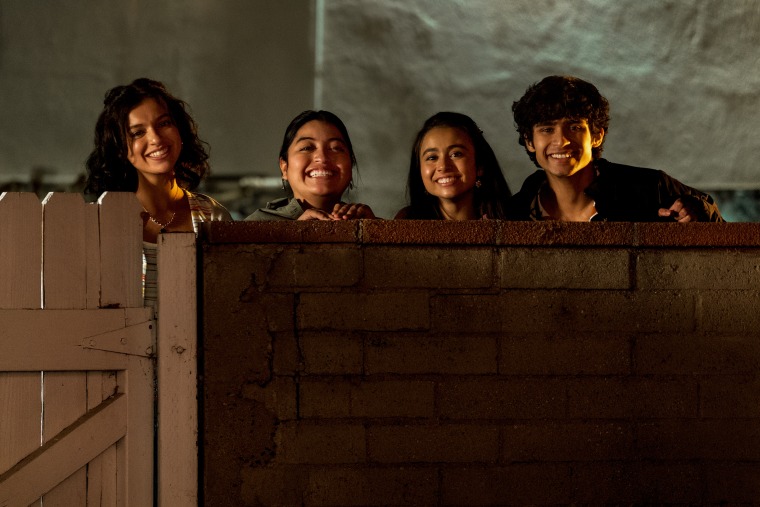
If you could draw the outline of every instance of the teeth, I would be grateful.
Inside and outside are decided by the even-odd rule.
[[[557,153],[559,154],[553,154],[549,155],[553,158],[558,159],[563,159],[570,158],[572,154],[568,153],[561,154]]]
[[[332,171],[324,170],[312,170],[314,171],[309,172],[308,176],[312,178],[321,177],[327,177],[333,175]]]
[[[168,148],[163,148],[159,150],[148,154],[148,157],[155,158],[159,158],[163,156],[168,152]]]
[[[447,184],[452,182],[456,180],[455,179],[454,177],[446,177],[442,178],[437,179],[437,183],[442,184]]]

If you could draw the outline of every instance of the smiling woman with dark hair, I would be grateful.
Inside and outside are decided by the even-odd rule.
[[[487,218],[504,219],[506,202],[511,194],[495,155],[477,124],[469,117],[463,114],[451,112],[439,112],[428,119],[416,136],[412,151],[407,188],[409,205],[398,212],[395,219],[438,219],[461,220]]]
[[[128,85],[114,87],[105,94],[104,107],[95,126],[94,148],[86,162],[87,176],[86,193],[97,195],[109,191],[134,192],[142,206],[144,252],[146,261],[145,270],[145,298],[147,303],[155,299],[155,268],[157,234],[165,232],[197,232],[201,222],[231,219],[230,214],[220,203],[208,196],[192,192],[208,172],[208,157],[203,143],[198,137],[195,123],[187,111],[185,103],[170,94],[162,83],[141,77]]]
[[[342,202],[343,196],[348,188],[353,188],[353,170],[356,166],[356,159],[348,132],[343,122],[332,112],[307,110],[295,117],[286,129],[279,155],[279,163],[284,189],[293,195],[267,203],[266,207],[257,210],[246,219],[257,221],[286,220],[324,220],[371,219],[376,218],[368,205]]]

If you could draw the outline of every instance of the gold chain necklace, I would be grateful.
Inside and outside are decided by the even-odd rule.
[[[176,215],[176,212],[172,212],[172,215],[168,222],[164,223],[161,222],[154,218],[147,210],[148,209],[143,208],[146,213],[148,214],[150,221],[159,226],[161,231],[161,232],[165,232],[165,230],[173,221]]]

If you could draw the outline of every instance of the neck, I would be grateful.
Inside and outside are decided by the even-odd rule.
[[[308,200],[299,196],[294,196],[304,210],[314,208],[330,213],[333,211],[334,206],[340,202],[340,197],[310,197]]]
[[[547,172],[548,186],[544,186],[541,194],[542,202],[545,208],[554,219],[566,221],[588,221],[595,212],[593,199],[586,194],[585,190],[594,180],[596,176],[594,165],[590,164],[583,169],[568,177],[557,177]]]
[[[175,202],[183,198],[184,194],[183,190],[178,186],[174,178],[146,178],[139,174],[136,196],[146,210],[152,214],[157,214],[162,213],[173,207]]]
[[[470,220],[478,218],[475,213],[472,195],[470,193],[467,198],[455,201],[439,199],[438,204],[440,212],[444,219],[449,220]]]

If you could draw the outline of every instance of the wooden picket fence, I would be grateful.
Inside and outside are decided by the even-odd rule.
[[[0,196],[0,460],[0,506],[102,506],[197,505],[197,454],[195,240],[193,233],[159,236],[159,308],[165,309],[166,317],[157,321],[152,308],[142,307],[142,226],[139,203],[132,193],[107,193],[95,204],[86,204],[79,194],[50,193],[42,203],[31,193],[5,193]],[[154,449],[154,422],[159,429]]]

